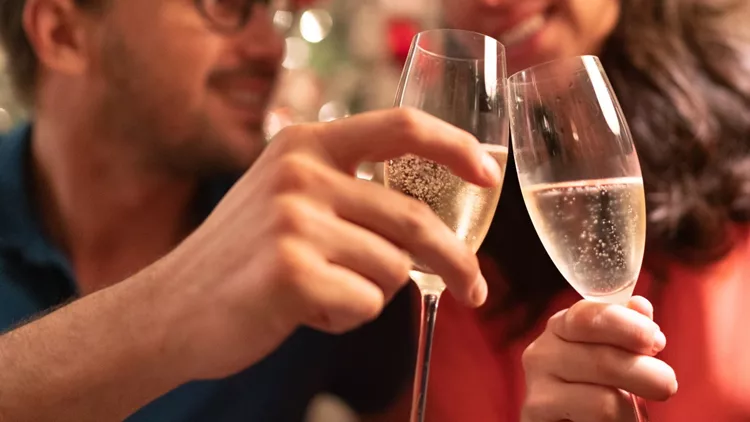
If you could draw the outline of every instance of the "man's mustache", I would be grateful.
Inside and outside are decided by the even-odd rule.
[[[224,80],[240,79],[244,79],[248,78],[253,79],[264,79],[271,83],[276,80],[279,73],[279,69],[278,66],[265,62],[258,61],[242,65],[241,67],[233,68],[218,69],[212,72],[209,77],[209,83],[214,84],[219,83]]]

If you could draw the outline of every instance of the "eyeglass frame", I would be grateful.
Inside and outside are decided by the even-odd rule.
[[[194,0],[194,5],[204,19],[220,32],[225,33],[233,33],[241,31],[248,23],[252,17],[252,11],[255,5],[259,4],[274,11],[285,10],[291,11],[291,7],[289,6],[290,0],[245,0],[245,2],[236,23],[232,25],[226,25],[219,22],[209,12],[206,6],[206,2],[211,0]]]

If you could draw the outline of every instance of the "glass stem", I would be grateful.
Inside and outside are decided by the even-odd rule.
[[[411,415],[410,422],[423,422],[425,414],[429,373],[430,359],[438,307],[440,297],[440,293],[421,291],[422,298],[421,319],[417,360],[415,368],[415,374]]]
[[[649,422],[649,418],[647,410],[645,401],[639,397],[634,394],[630,393],[630,397],[633,405],[634,415],[637,422]]]

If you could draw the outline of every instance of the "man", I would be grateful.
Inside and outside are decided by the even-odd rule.
[[[0,421],[172,421],[299,421],[310,396],[325,389],[341,394],[362,412],[379,410],[402,378],[388,375],[388,366],[411,360],[408,338],[409,315],[402,298],[379,321],[347,336],[332,337],[374,319],[406,281],[413,254],[435,269],[463,303],[482,304],[487,290],[475,258],[424,205],[381,186],[357,180],[351,176],[359,161],[378,161],[412,152],[445,164],[471,182],[487,186],[498,183],[499,169],[470,135],[423,114],[407,110],[372,113],[329,124],[300,126],[281,132],[263,153],[261,123],[282,53],[281,39],[274,33],[265,1],[165,0],[4,0],[0,5],[0,29],[16,90],[32,111],[33,122],[0,141],[0,324],[7,332],[0,337]],[[232,180],[252,165],[225,195]]]

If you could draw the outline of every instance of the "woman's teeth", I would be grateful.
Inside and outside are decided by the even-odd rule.
[[[529,18],[521,22],[514,27],[504,32],[500,37],[500,41],[507,47],[515,45],[526,40],[541,30],[546,21],[544,15],[540,13]]]
[[[244,106],[260,106],[263,102],[263,98],[258,93],[250,92],[234,91],[229,93],[229,97],[236,103],[241,104]]]

